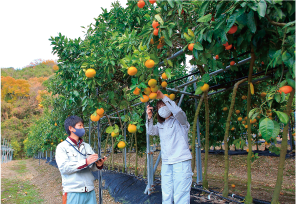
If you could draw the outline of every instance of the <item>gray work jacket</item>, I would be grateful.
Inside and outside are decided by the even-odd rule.
[[[57,147],[55,156],[58,167],[62,177],[63,192],[89,192],[94,190],[94,181],[95,179],[91,171],[97,171],[99,170],[95,164],[87,166],[86,162],[86,158],[92,154],[95,154],[90,145],[84,142],[83,141],[80,145],[79,151],[86,156],[84,156],[77,152],[67,141],[69,141],[77,150],[78,148],[68,137],[66,140],[60,143]],[[82,170],[77,168],[83,166]]]
[[[176,105],[174,101],[170,100],[166,95],[162,100],[173,114],[173,116],[171,116],[162,123],[158,123],[155,125],[153,125],[153,118],[146,121],[146,126],[149,135],[159,135],[160,139],[162,163],[165,164],[172,164],[188,160],[193,158],[189,149],[188,140],[188,132],[191,125],[188,123],[186,115],[179,106]]]

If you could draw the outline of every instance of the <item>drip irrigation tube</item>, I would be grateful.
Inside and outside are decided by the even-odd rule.
[[[226,198],[222,196],[217,194],[218,193],[220,192],[215,192],[211,190],[209,191],[199,188],[193,187],[190,188],[197,191],[202,191],[211,195],[217,196],[218,197],[224,200],[226,200],[232,202],[238,203],[240,204],[242,203],[228,198]]]
[[[253,203],[256,204],[270,204],[270,202],[257,199],[254,199],[253,197]],[[229,193],[228,195],[234,198],[241,199],[243,201],[245,198],[241,196],[233,194],[231,194]],[[211,192],[215,193],[219,193],[221,192],[213,191],[215,190],[210,190]]]

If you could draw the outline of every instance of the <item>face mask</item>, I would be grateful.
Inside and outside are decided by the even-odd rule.
[[[73,128],[77,131],[76,132],[72,132],[79,137],[82,137],[85,133],[85,129],[83,128],[79,129]]]
[[[165,106],[161,107],[158,111],[158,113],[162,118],[166,118],[170,116],[172,112],[171,112],[167,106]]]

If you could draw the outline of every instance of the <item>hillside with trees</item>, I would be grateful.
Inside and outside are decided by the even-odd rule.
[[[44,96],[49,94],[46,90],[46,81],[54,74],[54,70],[57,66],[55,61],[51,60],[36,60],[36,61],[27,66],[22,69],[6,68],[1,68],[1,127],[2,125],[1,132],[2,138],[8,139],[13,146],[14,150],[14,158],[19,158],[25,155],[23,142],[28,134],[29,126],[34,125],[34,121],[42,117],[43,109],[41,103]]]

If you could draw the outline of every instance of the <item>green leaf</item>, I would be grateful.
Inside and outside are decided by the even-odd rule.
[[[280,130],[280,126],[278,122],[274,120],[273,121],[274,125],[274,129],[272,134],[272,138],[276,138],[279,134]]]
[[[191,37],[195,37],[195,36],[192,30],[190,29],[188,29],[188,33]]]
[[[201,43],[198,42],[194,44],[194,49],[199,50],[203,50],[203,47]]]
[[[168,64],[172,67],[173,67],[173,64],[171,60],[168,60]]]
[[[199,10],[199,16],[204,16],[204,14],[207,8],[210,3],[210,1],[204,1],[202,4],[200,9]]]
[[[172,9],[173,7],[174,9],[174,1],[172,0],[168,0],[168,2]]]
[[[281,29],[287,28],[285,27],[291,26],[295,24],[295,21],[293,21],[288,23]]]
[[[265,17],[266,10],[267,6],[265,1],[264,0],[260,0],[259,4],[258,5],[257,10],[258,14],[262,17]]]
[[[186,33],[184,33],[184,36],[188,42],[191,41],[192,38]]]
[[[289,86],[291,86],[294,90],[295,88],[295,81],[292,79],[286,79],[287,82]]]
[[[169,45],[171,47],[173,47],[172,41],[169,39],[168,38],[164,38],[165,43]]]
[[[207,22],[211,20],[212,16],[212,14],[208,14],[198,19],[197,22]]]
[[[150,20],[150,15],[149,14],[145,14],[144,17],[144,19],[149,20]]]
[[[157,14],[156,13],[155,18],[162,26],[164,23],[164,22],[159,14]]]
[[[280,84],[279,86],[281,87],[286,85],[287,83],[286,79],[285,81],[284,79]]]
[[[169,80],[171,77],[171,68],[170,70],[169,68],[165,70],[165,72]]]
[[[198,53],[197,49],[193,49],[193,55],[195,59],[198,59]]]
[[[275,95],[275,99],[279,104],[281,100],[281,95],[278,93],[276,93]]]
[[[286,125],[289,121],[289,118],[287,114],[279,111],[275,111],[275,112],[277,115],[280,121],[281,122]]]
[[[147,88],[147,85],[143,82],[142,82],[138,85],[142,88]]]
[[[259,130],[262,135],[263,139],[268,140],[270,139],[273,133],[274,125],[273,121],[271,119],[267,118],[266,118],[262,120],[259,125]]]
[[[203,75],[201,81],[205,83],[209,83],[208,82],[210,78],[209,74],[207,73]]]
[[[113,131],[113,127],[112,126],[108,126],[110,127],[106,128],[106,133],[112,133]]]
[[[201,89],[201,87],[197,87],[195,91],[195,95],[199,95],[199,94],[203,93]]]
[[[237,14],[232,14],[234,15],[231,15],[227,21],[227,25],[225,29],[226,32],[228,32],[235,22],[236,20]]]
[[[252,109],[249,113],[249,118],[252,118],[253,115],[260,110],[259,108],[256,108]]]
[[[256,32],[256,25],[254,17],[254,12],[251,10],[248,14],[247,19],[248,17],[247,23],[247,25],[253,34],[254,33]]]
[[[281,94],[281,99],[280,103],[284,102],[285,100],[285,93],[283,91]]]

